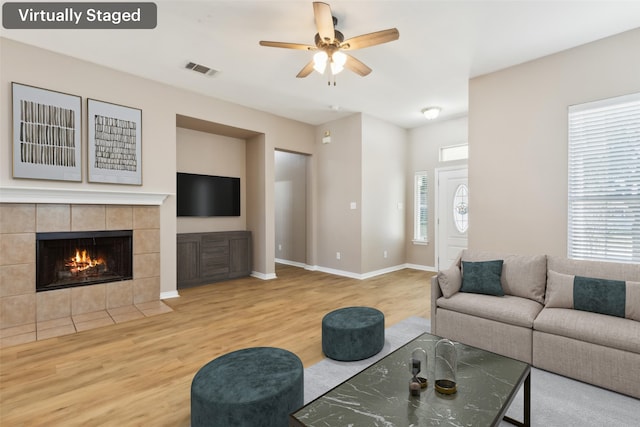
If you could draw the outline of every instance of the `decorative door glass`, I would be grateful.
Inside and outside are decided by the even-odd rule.
[[[465,233],[468,228],[468,187],[464,184],[460,184],[456,190],[453,200],[453,217],[455,225],[457,229],[460,233]]]

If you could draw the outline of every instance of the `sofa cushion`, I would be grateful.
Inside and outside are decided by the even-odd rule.
[[[462,261],[462,284],[459,292],[475,293],[498,296],[503,296],[504,292],[501,285],[501,280],[503,260],[493,260],[489,261],[477,262]]]
[[[460,267],[454,263],[451,267],[445,270],[440,270],[437,274],[438,283],[441,289],[442,293],[444,297],[449,298],[460,290],[462,283],[462,278],[461,274]]]
[[[507,295],[500,297],[478,294],[474,294],[459,292],[449,298],[440,297],[437,301],[438,306],[450,310],[487,319],[523,327],[532,328],[534,320],[543,307],[542,304],[523,298]]]
[[[551,308],[545,307],[534,321],[534,330],[553,334],[604,346],[632,352],[640,353],[640,322],[601,314],[577,310],[561,308]]]
[[[546,278],[547,268],[547,257],[544,255],[517,255],[465,249],[462,253],[462,261],[486,261],[499,259],[503,259],[503,269],[501,279],[502,289],[506,295],[511,295],[530,299],[543,305],[545,297]]]
[[[627,318],[640,321],[640,282],[598,279],[559,273],[549,269],[545,306],[549,308],[567,308],[593,312]]]

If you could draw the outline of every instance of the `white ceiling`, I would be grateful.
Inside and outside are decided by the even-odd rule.
[[[345,70],[337,76],[337,86],[328,86],[326,77],[314,72],[303,80],[295,75],[311,58],[312,52],[258,46],[259,40],[265,40],[312,44],[315,33],[312,0],[158,1],[157,27],[153,30],[1,30],[2,36],[178,87],[315,125],[325,123],[355,112],[362,112],[406,128],[412,128],[426,123],[419,110],[433,104],[443,108],[441,119],[467,114],[468,79],[632,29],[640,27],[640,0],[616,1],[557,0],[465,1],[404,0],[328,1],[338,21],[337,28],[348,38],[362,34],[394,27],[399,30],[400,40],[351,52],[374,71],[364,78]],[[189,60],[221,71],[212,78],[183,68]]]

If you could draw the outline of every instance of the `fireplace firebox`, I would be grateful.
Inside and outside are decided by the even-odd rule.
[[[132,279],[132,230],[117,230],[111,231],[36,233],[36,292]]]

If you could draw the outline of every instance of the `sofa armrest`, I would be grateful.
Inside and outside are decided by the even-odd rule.
[[[443,295],[440,288],[438,281],[438,275],[436,274],[431,277],[431,299],[430,304],[431,332],[432,334],[436,334],[436,316],[437,300]]]

